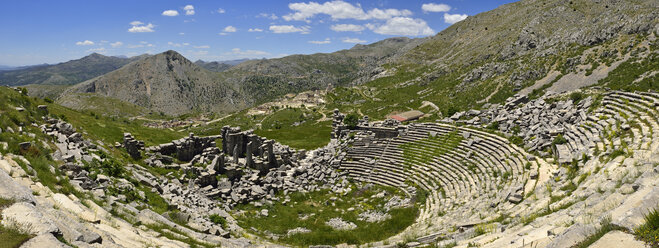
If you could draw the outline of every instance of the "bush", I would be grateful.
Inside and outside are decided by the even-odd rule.
[[[554,139],[552,143],[554,145],[558,145],[567,143],[567,140],[560,134],[558,135],[554,138]]]
[[[213,214],[209,216],[210,221],[214,223],[214,224],[218,224],[222,226],[222,228],[225,228],[226,226],[226,219],[223,217],[216,214]]]
[[[625,152],[623,150],[618,149],[614,150],[610,155],[610,158],[615,158],[619,156],[625,155]]]
[[[344,124],[350,129],[355,129],[357,126],[359,117],[355,113],[351,113],[346,116],[344,120]]]
[[[104,159],[106,160],[102,161],[100,165],[101,171],[105,173],[109,176],[116,177],[122,177],[122,176],[125,171],[121,164],[115,160],[113,159]]]
[[[495,121],[496,122],[493,122],[487,126],[487,129],[495,131],[499,130],[499,123]]]
[[[580,92],[574,92],[570,94],[569,97],[572,101],[575,105],[576,104],[581,100],[583,99],[583,94]]]
[[[450,117],[454,115],[455,113],[459,112],[459,109],[455,108],[457,107],[451,106],[447,108],[444,112],[444,113],[446,117]]]
[[[522,146],[523,144],[523,139],[519,136],[514,135],[510,137],[509,136],[509,141],[514,144],[518,146]]]
[[[634,230],[634,233],[637,237],[639,239],[646,242],[649,246],[654,247],[659,247],[659,205],[658,208],[648,213],[645,217],[645,223],[639,227]]]
[[[48,103],[53,103],[54,102],[51,98],[47,97],[46,98],[45,96],[44,101]]]

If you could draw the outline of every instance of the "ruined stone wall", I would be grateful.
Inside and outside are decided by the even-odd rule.
[[[195,136],[192,132],[188,137],[182,138],[178,140],[175,140],[169,143],[162,144],[148,148],[147,151],[155,153],[160,153],[164,155],[175,155],[178,160],[183,161],[191,161],[196,155],[200,155],[208,148],[216,147],[215,139],[216,140],[221,136],[209,136],[203,137]]]

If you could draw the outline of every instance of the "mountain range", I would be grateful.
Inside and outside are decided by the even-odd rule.
[[[52,65],[40,65],[6,71],[0,71],[0,84],[13,86],[17,85],[36,84],[63,85],[69,85],[76,84],[91,78],[96,77],[117,69],[129,63],[140,59],[149,55],[142,55],[129,58],[122,58],[110,56],[106,56],[96,53],[94,53],[79,59]]]
[[[63,96],[70,94],[92,93],[117,99],[155,111],[170,115],[178,115],[190,112],[230,112],[272,100],[287,93],[318,89],[324,89],[330,85],[349,85],[359,78],[368,77],[369,71],[388,61],[403,50],[409,50],[412,44],[418,43],[423,39],[393,38],[367,45],[358,45],[350,49],[328,54],[296,55],[278,59],[246,60],[234,66],[228,63],[198,61],[194,63],[172,50],[152,56],[145,57],[127,64],[119,69],[74,85],[63,92]],[[63,105],[78,109],[80,101],[59,101]]]
[[[128,58],[111,57],[95,54],[62,64],[0,72],[0,83],[13,85],[34,84],[78,84],[66,90],[62,94],[93,93],[171,115],[203,111],[230,112],[270,101],[289,93],[346,86],[365,85],[377,89],[371,97],[355,93],[350,97],[359,99],[342,99],[340,93],[333,96],[338,107],[359,109],[366,114],[380,118],[393,111],[419,108],[424,101],[431,102],[445,113],[452,108],[473,108],[485,103],[498,103],[515,94],[548,89],[558,91],[596,84],[623,63],[628,62],[632,49],[644,46],[652,48],[659,30],[656,1],[649,0],[601,1],[525,0],[503,5],[496,9],[473,16],[455,24],[433,36],[425,38],[392,38],[331,53],[286,56],[282,58],[217,62],[190,61],[174,51]],[[643,61],[657,58],[645,55],[636,57]],[[85,106],[69,106],[81,109]]]

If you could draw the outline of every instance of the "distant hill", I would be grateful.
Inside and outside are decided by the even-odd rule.
[[[356,45],[352,48],[330,53],[320,53],[308,55],[294,55],[273,59],[250,60],[239,64],[222,73],[227,80],[237,81],[239,85],[243,86],[245,92],[250,92],[252,97],[259,103],[269,101],[289,93],[295,93],[308,90],[325,89],[329,86],[346,86],[360,84],[369,80],[380,73],[382,65],[390,62],[399,56],[422,43],[426,39],[422,38],[414,39],[399,37],[387,39],[367,45]]]
[[[0,71],[7,71],[24,69],[40,67],[46,66],[50,65],[45,63],[43,64],[34,65],[20,66],[12,66],[0,65]]]
[[[195,111],[226,112],[244,108],[250,101],[237,85],[221,79],[218,73],[201,68],[178,53],[172,50],[163,53],[143,58],[119,69],[76,85],[68,89],[63,93],[58,102],[71,108],[80,109],[85,106],[75,106],[79,103],[85,103],[89,101],[70,101],[71,94],[86,93],[93,93],[103,96],[117,99],[146,108],[152,111],[161,112],[170,115],[178,115]]]
[[[146,57],[126,65],[119,69],[76,85],[64,91],[59,99],[72,99],[66,94],[93,93],[121,100],[153,111],[165,113],[169,115],[178,115],[194,111],[230,112],[275,99],[288,93],[316,89],[324,89],[330,85],[348,85],[358,78],[371,75],[370,70],[384,63],[409,46],[418,42],[422,39],[393,38],[368,45],[359,45],[349,49],[328,54],[296,55],[278,59],[262,60],[245,60],[231,61],[226,63],[240,63],[235,66],[219,62],[190,61],[175,51],[169,51],[156,55]],[[76,109],[84,109],[86,106],[74,106],[82,101],[68,101],[60,103]],[[211,70],[204,68],[214,66]]]
[[[249,59],[238,59],[238,60],[216,61],[208,62],[201,60],[199,60],[195,61],[195,64],[210,71],[219,72],[225,71],[234,66],[246,61],[249,61]]]
[[[216,72],[220,72],[225,71],[232,67],[233,65],[223,63],[215,61],[213,62],[207,62],[200,60],[198,60],[194,62],[194,63],[199,66],[208,70]]]
[[[16,68],[12,66],[10,66],[0,65],[0,71],[8,70],[12,70]]]
[[[94,53],[79,59],[52,65],[44,65],[32,66],[6,71],[0,71],[0,85],[7,85],[14,86],[18,85],[35,84],[66,85],[72,85],[104,74],[117,69],[131,62],[142,58],[142,56],[127,58],[123,58],[108,56]]]

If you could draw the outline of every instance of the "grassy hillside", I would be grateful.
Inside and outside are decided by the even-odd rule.
[[[607,79],[625,85],[640,77],[645,78],[636,85],[647,85],[636,89],[650,88],[651,82],[656,82],[656,62],[656,43],[652,28],[659,23],[650,9],[657,4],[653,1],[604,1],[596,3],[591,1],[538,1],[528,0],[505,5],[493,10],[470,17],[449,27],[403,55],[398,59],[383,66],[385,76],[368,82],[363,87],[338,89],[328,94],[328,109],[338,108],[346,112],[358,112],[380,119],[393,112],[420,108],[425,100],[438,106],[444,115],[459,110],[478,108],[485,103],[500,103],[520,90],[531,85],[554,70],[564,75],[607,64],[622,60],[626,56],[635,57],[624,64]],[[645,53],[655,54],[642,59],[637,58],[639,49],[646,49]],[[640,46],[644,41],[655,45],[645,48]],[[627,78],[614,79],[616,74],[625,74]],[[599,59],[588,58],[586,51]]]

